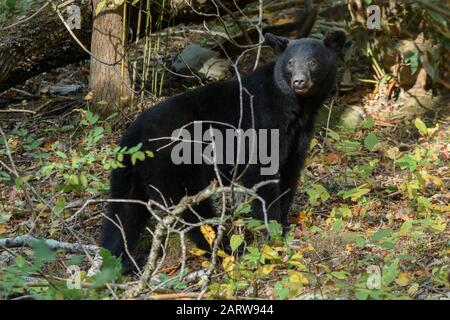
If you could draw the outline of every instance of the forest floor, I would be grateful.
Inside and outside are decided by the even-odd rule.
[[[414,119],[382,123],[367,117],[358,128],[352,130],[319,128],[311,148],[309,159],[299,184],[299,188],[291,214],[291,222],[297,225],[289,240],[272,242],[260,250],[274,251],[275,258],[264,260],[258,285],[240,289],[232,278],[217,279],[212,291],[272,298],[449,298],[449,199],[449,110],[442,109]],[[3,169],[0,174],[0,237],[12,237],[30,233],[44,239],[90,244],[98,244],[100,221],[106,206],[97,204],[88,206],[84,212],[74,219],[73,215],[87,199],[107,197],[109,171],[104,168],[105,160],[113,155],[111,150],[118,142],[121,133],[111,129],[110,122],[99,120],[84,111],[79,99],[72,98],[57,105],[67,105],[68,111],[57,116],[37,114],[6,121],[2,124],[19,178]],[[179,269],[179,246],[173,246],[165,265],[169,276]],[[56,262],[46,266],[48,274],[64,275],[68,256],[62,255]],[[365,284],[370,276],[370,272],[379,272],[383,285],[377,290],[368,289]],[[187,265],[191,272],[205,266],[206,258],[190,254]],[[2,268],[14,264],[9,251],[0,253]],[[13,251],[28,258],[33,253],[28,248]],[[289,263],[293,248],[300,259],[293,265]],[[350,97],[348,93],[336,99],[337,107]],[[10,160],[3,151],[2,161],[12,168]],[[241,280],[245,283],[246,276],[240,275]]]
[[[293,299],[450,299],[450,229],[450,160],[449,138],[450,112],[448,95],[437,95],[437,107],[405,116],[389,117],[396,112],[396,104],[369,83],[360,83],[350,90],[343,90],[324,107],[290,214],[292,230],[286,238],[276,237],[267,242],[256,237],[243,253],[231,255],[221,252],[216,272],[206,297]],[[140,108],[126,118],[119,115],[103,120],[88,111],[88,102],[84,101],[87,78],[86,66],[67,67],[31,80],[23,87],[0,97],[0,102],[10,109],[22,109],[30,112],[0,113],[0,122],[9,147],[0,139],[0,231],[0,239],[28,234],[41,238],[73,243],[98,244],[101,218],[105,210],[105,203],[94,203],[79,211],[88,199],[108,199],[110,164],[116,156],[114,151],[122,132],[138,113]],[[38,249],[24,248],[0,249],[0,297],[19,297],[25,295],[39,295],[43,298],[105,298],[121,294],[121,288],[95,291],[95,287],[87,287],[76,293],[54,286],[37,286],[33,281],[43,279],[56,283],[67,276],[67,266],[77,263],[84,271],[90,267],[89,259],[62,251],[40,264],[38,257],[47,256]],[[167,255],[158,275],[167,293],[178,294],[198,292],[200,284],[173,280],[181,268],[179,239],[171,238]],[[209,267],[208,258],[189,244],[186,268],[183,272],[191,273]],[[81,86],[81,93],[55,96],[48,94],[49,87],[62,81]],[[356,124],[348,127],[336,120],[350,107],[358,108]],[[169,78],[166,97],[194,85],[182,82],[176,88]],[[115,277],[116,282],[125,284],[134,279],[130,276]],[[353,67],[365,73],[365,64],[357,61]],[[263,62],[270,59],[270,54],[263,54]],[[258,234],[258,228],[249,227],[250,231]]]

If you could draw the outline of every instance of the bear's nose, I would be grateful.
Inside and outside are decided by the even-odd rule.
[[[298,78],[294,79],[293,83],[295,87],[299,87],[300,88],[304,86],[305,84],[305,79],[301,78]]]

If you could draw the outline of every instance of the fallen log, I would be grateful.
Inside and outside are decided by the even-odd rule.
[[[0,26],[0,93],[8,89],[24,82],[32,77],[44,72],[89,58],[89,54],[83,50],[70,34],[50,3],[46,6],[47,0],[38,0],[33,3],[33,11],[27,14],[28,17],[9,26]],[[214,19],[217,8],[211,1],[192,1],[195,10],[188,6],[180,9],[173,10],[169,5],[161,6],[162,0],[157,1],[153,0],[151,10],[153,16],[164,15],[164,19],[156,23],[162,23],[162,27],[174,24]],[[71,1],[53,0],[58,5],[66,4],[79,6],[81,16],[81,28],[72,30],[74,34],[85,47],[90,49],[92,32],[93,16],[93,9],[92,0],[77,0]],[[134,34],[136,34],[138,5],[134,5],[131,9],[130,23]],[[255,0],[236,0],[236,4],[243,7]],[[68,16],[67,5],[59,7],[60,11],[67,20]],[[238,11],[232,2],[227,3],[229,10]],[[186,1],[179,0],[172,2],[182,4]],[[223,14],[224,10],[219,9],[219,13]]]
[[[88,58],[88,54],[82,50],[69,34],[59,18],[54,12],[52,6],[48,5],[36,15],[30,19],[18,24],[11,28],[0,27],[0,93],[7,89],[23,82],[30,78],[43,72],[49,71],[62,66],[80,61]],[[87,2],[79,1],[81,16],[81,29],[74,29],[73,31],[77,38],[89,48],[91,39],[92,12],[91,8]],[[40,6],[45,5],[46,1],[39,0]]]

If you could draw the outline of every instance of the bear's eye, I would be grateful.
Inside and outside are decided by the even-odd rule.
[[[309,61],[309,64],[312,69],[313,68],[317,67],[317,63],[316,60],[312,59]]]
[[[294,59],[292,59],[288,61],[288,67],[289,69],[293,69],[295,63]]]

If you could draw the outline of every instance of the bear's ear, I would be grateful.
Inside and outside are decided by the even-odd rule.
[[[265,39],[264,44],[270,46],[274,51],[277,55],[281,54],[287,47],[290,41],[288,38],[277,36],[270,33],[266,33],[265,35]]]
[[[334,30],[327,33],[324,38],[323,41],[326,47],[335,52],[338,53],[347,45],[347,40],[345,32],[342,30]]]

